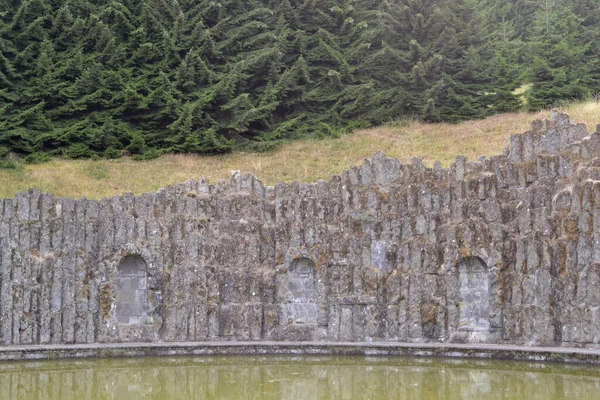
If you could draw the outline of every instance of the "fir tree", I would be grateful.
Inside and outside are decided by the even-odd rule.
[[[91,1],[87,0],[11,0],[0,3],[0,144],[3,154],[11,151],[36,160],[41,152],[75,158],[95,156],[115,157],[129,152],[138,158],[153,157],[166,151],[217,153],[229,150],[235,146],[266,150],[280,140],[302,136],[334,135],[345,127],[368,126],[409,115],[431,121],[458,121],[521,108],[523,103],[512,92],[523,83],[532,85],[525,95],[530,109],[546,108],[563,99],[577,99],[600,94],[600,0],[383,0],[252,0],[138,0]]]

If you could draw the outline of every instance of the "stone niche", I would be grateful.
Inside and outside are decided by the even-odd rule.
[[[116,295],[116,313],[118,324],[134,325],[146,322],[148,315],[147,274],[147,267],[145,262],[139,255],[127,255],[122,259],[117,268]]]
[[[281,320],[284,325],[303,327],[315,327],[317,323],[317,303],[316,272],[314,263],[309,259],[305,258],[301,258],[292,262],[287,274],[287,284],[286,297],[281,305]]]
[[[468,341],[486,341],[490,329],[489,310],[490,301],[489,288],[489,270],[485,263],[478,257],[469,257],[461,261],[458,266],[459,288],[459,321],[458,332],[459,336]]]

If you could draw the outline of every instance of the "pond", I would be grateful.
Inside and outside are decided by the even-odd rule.
[[[587,399],[600,399],[600,367],[541,363],[409,358],[331,357],[199,357],[75,360],[0,363],[0,399],[62,399],[122,399],[126,400],[149,399],[356,399],[408,399],[412,400],[447,399],[516,399],[520,400]]]

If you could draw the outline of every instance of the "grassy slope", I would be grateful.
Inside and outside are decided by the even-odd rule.
[[[376,151],[384,151],[387,155],[407,162],[413,157],[421,157],[428,166],[438,159],[447,167],[460,153],[476,160],[480,155],[499,155],[507,145],[511,134],[525,132],[533,119],[549,117],[549,111],[535,114],[521,113],[502,114],[485,119],[457,124],[434,124],[414,123],[397,126],[392,125],[356,132],[341,139],[307,140],[293,142],[283,145],[276,150],[265,154],[245,153],[235,153],[223,156],[169,155],[155,160],[138,162],[126,158],[115,160],[66,160],[58,159],[39,165],[29,165],[20,170],[0,170],[0,198],[12,197],[17,193],[35,187],[58,196],[78,198],[85,195],[89,198],[98,198],[132,192],[137,194],[154,191],[167,185],[203,176],[215,182],[220,178],[227,178],[231,169],[253,172],[267,184],[295,180],[311,182],[342,172],[350,166],[360,164],[363,158],[369,157]],[[572,121],[587,123],[590,131],[600,122],[600,103],[589,102],[568,105],[560,109],[571,115]]]

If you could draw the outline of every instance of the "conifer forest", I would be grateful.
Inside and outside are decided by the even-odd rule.
[[[283,140],[305,137],[323,137],[406,118],[437,122],[457,122],[520,109],[538,110],[566,100],[591,98],[600,94],[600,0],[134,0],[1,0],[0,5],[0,159],[11,153],[35,163],[56,155],[69,158],[116,158],[126,154],[142,159],[173,152],[224,153],[238,147],[256,151],[268,150]]]

